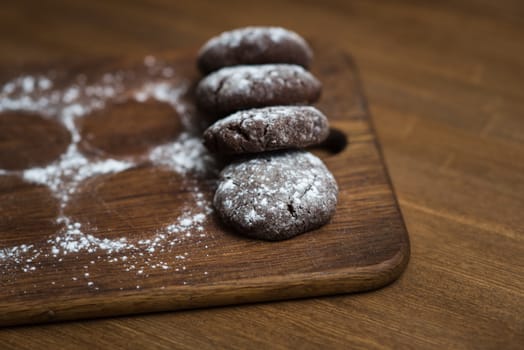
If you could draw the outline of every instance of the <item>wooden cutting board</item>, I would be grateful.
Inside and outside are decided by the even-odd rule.
[[[349,55],[335,50],[319,49],[312,71],[324,85],[323,96],[318,106],[330,119],[333,130],[327,142],[311,151],[320,156],[335,176],[340,187],[339,204],[331,223],[315,231],[281,242],[256,241],[236,235],[220,224],[210,207],[219,163],[210,158],[201,147],[198,136],[211,117],[200,114],[194,106],[192,93],[199,76],[195,68],[195,52],[165,53],[140,58],[108,59],[4,69],[0,75],[0,186],[0,326],[107,316],[305,297],[370,290],[381,287],[395,280],[404,269],[409,258],[408,236],[379,149],[355,66]]]

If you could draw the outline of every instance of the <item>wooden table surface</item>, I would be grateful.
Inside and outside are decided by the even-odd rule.
[[[520,348],[524,342],[524,18],[524,4],[521,0],[507,1],[476,0],[446,1],[261,1],[259,6],[239,1],[72,1],[6,1],[0,7],[0,65],[28,61],[147,52],[201,45],[208,37],[230,28],[255,24],[274,24],[289,27],[314,40],[326,40],[351,52],[359,65],[372,114],[411,239],[412,257],[405,274],[393,285],[375,292],[361,294],[110,319],[13,328],[0,330],[0,348],[201,348],[439,348]]]

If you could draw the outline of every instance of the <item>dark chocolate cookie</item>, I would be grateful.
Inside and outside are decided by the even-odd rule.
[[[284,240],[319,227],[328,222],[335,210],[338,193],[338,189],[335,179],[320,159],[310,153],[303,151],[289,151],[264,154],[259,157],[230,164],[221,173],[221,179],[214,198],[214,206],[222,220],[241,234],[255,238],[267,240]]]
[[[204,132],[204,139],[206,147],[213,152],[231,154],[251,153],[292,148],[301,148],[320,143],[326,139],[329,133],[329,125],[326,116],[317,109],[310,106],[276,106],[270,107],[240,111],[216,122]]]
[[[321,93],[321,83],[312,75],[301,67],[296,65],[283,64],[267,65],[240,66],[223,68],[203,78],[197,86],[196,93],[197,102],[202,109],[218,116],[225,115],[239,110],[276,105],[307,104],[317,101]]]
[[[300,65],[306,68],[310,65],[313,56],[312,51],[304,39],[296,33],[279,27],[248,27],[225,32],[209,40],[201,49],[198,56],[198,66],[201,72],[205,74],[227,66],[250,64],[281,63],[288,63]]]

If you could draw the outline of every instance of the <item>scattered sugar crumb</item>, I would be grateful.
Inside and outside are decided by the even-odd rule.
[[[96,274],[86,271],[88,267],[96,265],[98,261],[121,264],[122,271],[135,273],[146,279],[151,269],[185,271],[187,266],[171,265],[191,259],[187,252],[176,254],[172,264],[156,259],[154,254],[175,251],[178,245],[191,237],[205,238],[204,225],[212,210],[211,204],[197,185],[192,190],[194,203],[170,223],[153,231],[147,239],[131,242],[127,237],[103,238],[96,236],[96,226],[74,221],[63,212],[82,182],[91,177],[121,172],[139,165],[142,160],[129,159],[123,160],[109,158],[89,159],[78,150],[81,137],[76,121],[95,110],[101,109],[108,102],[124,94],[127,74],[124,70],[103,74],[99,80],[88,85],[86,76],[80,73],[71,85],[60,90],[56,90],[53,75],[23,75],[15,78],[0,87],[0,111],[36,111],[44,117],[57,119],[69,130],[72,140],[66,151],[55,161],[43,167],[37,167],[18,172],[0,169],[0,175],[16,175],[29,182],[47,186],[60,203],[60,212],[56,221],[62,228],[57,234],[48,238],[45,247],[37,249],[31,244],[23,244],[0,248],[0,266],[6,266],[5,273],[0,268],[0,274],[5,275],[9,269],[15,268],[26,273],[34,271],[40,266],[40,258],[51,258],[55,265],[65,263],[81,251],[92,255],[89,265],[84,265],[83,278],[88,279],[87,286],[99,291],[92,280]],[[172,78],[177,74],[173,68],[163,64],[153,56],[146,56],[143,63],[152,79],[134,90],[133,98],[140,102],[151,99],[169,103],[178,113],[187,131],[182,133],[172,142],[152,148],[147,158],[153,164],[165,167],[182,175],[193,174],[200,176],[214,175],[217,171],[213,157],[209,154],[199,138],[192,133],[195,129],[190,109],[180,99],[190,85],[185,82],[173,83]],[[71,276],[71,281],[78,281],[78,276]]]

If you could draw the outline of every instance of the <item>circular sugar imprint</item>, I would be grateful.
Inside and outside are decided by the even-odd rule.
[[[67,149],[71,141],[71,135],[65,126],[54,120],[33,113],[13,111],[0,112],[0,169],[11,170],[21,170],[36,167],[45,166],[60,157]]]
[[[133,100],[115,103],[78,119],[77,124],[81,133],[80,150],[84,153],[90,155],[128,156],[140,154],[155,146],[174,140],[183,130],[180,116],[174,108],[167,103],[153,100],[141,102]]]
[[[144,166],[109,175],[100,176],[87,180],[82,183],[64,211],[69,220],[99,239],[117,240],[123,236],[131,244],[150,239],[157,233],[163,232],[167,234],[195,229],[206,220],[204,195],[196,190],[195,181],[188,180],[185,176],[161,167]]]
[[[46,186],[28,183],[17,176],[0,176],[0,248],[8,251],[11,249],[15,253],[20,245],[28,245],[43,242],[59,230],[60,225],[56,220],[59,214],[59,204],[57,200]]]

